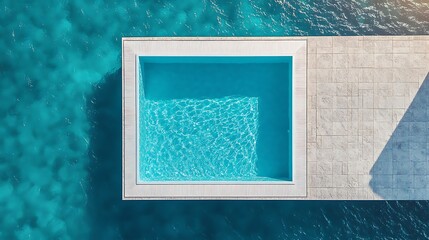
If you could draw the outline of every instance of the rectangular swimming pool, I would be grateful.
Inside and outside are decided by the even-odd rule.
[[[148,57],[139,57],[138,104],[138,182],[149,182],[212,181],[292,181],[292,57],[284,56],[198,57],[190,56]]]

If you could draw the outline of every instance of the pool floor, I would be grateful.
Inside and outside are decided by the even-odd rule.
[[[291,179],[292,140],[292,102],[291,57],[140,57],[141,77],[139,85],[139,119],[140,123],[139,174],[140,180],[145,182],[156,181],[271,181]]]

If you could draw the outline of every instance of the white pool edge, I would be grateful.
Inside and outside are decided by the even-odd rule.
[[[307,40],[298,38],[238,38],[234,37],[228,38],[122,38],[122,67],[123,71],[122,88],[123,114],[122,118],[123,134],[122,168],[123,182],[123,199],[250,199],[278,199],[305,198],[307,194],[306,151],[306,101],[307,57]],[[293,157],[292,161],[293,181],[255,182],[200,182],[196,183],[178,182],[173,184],[163,183],[157,184],[151,183],[143,184],[137,182],[138,152],[138,80],[135,73],[138,69],[138,57],[143,55],[158,56],[273,56],[293,56],[293,71],[292,75],[293,83]]]

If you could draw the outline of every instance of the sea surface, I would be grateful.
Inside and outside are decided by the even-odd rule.
[[[429,201],[418,202],[272,201],[121,201],[121,36],[282,36],[315,35],[390,35],[429,34],[429,3],[425,0],[304,0],[296,1],[276,0],[226,0],[134,1],[0,0],[0,239],[223,239],[429,239]]]

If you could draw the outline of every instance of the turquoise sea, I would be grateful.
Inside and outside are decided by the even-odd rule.
[[[244,0],[120,1],[48,1],[0,0],[0,9],[0,239],[260,239],[429,239],[429,202],[379,202],[261,201],[121,201],[121,36],[290,36],[294,35],[429,34],[429,3],[425,0],[328,0],[312,1],[260,0],[248,1]]]

